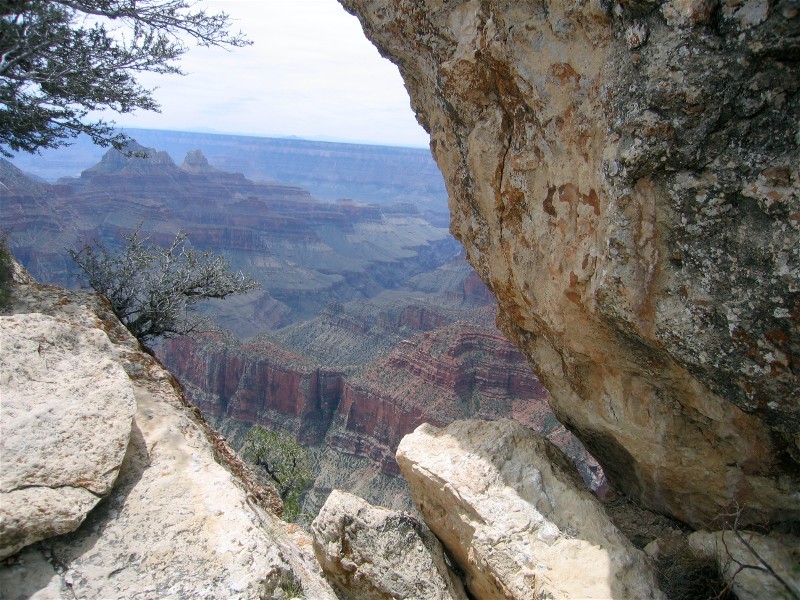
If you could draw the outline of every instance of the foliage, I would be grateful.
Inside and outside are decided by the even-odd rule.
[[[121,251],[113,252],[96,241],[94,247],[85,243],[79,251],[68,251],[77,264],[84,272],[90,286],[108,299],[115,314],[134,336],[143,342],[153,338],[185,334],[200,330],[208,325],[208,319],[193,312],[194,305],[202,300],[212,298],[219,299],[258,288],[259,282],[241,272],[232,272],[226,260],[209,252],[200,253],[189,247],[187,237],[179,233],[168,249],[149,244],[149,238],[140,236],[141,225],[125,238],[128,242]]]
[[[289,600],[298,599],[304,598],[302,584],[296,580],[292,580],[282,584],[280,588],[283,592],[285,597]]]
[[[129,113],[139,109],[158,111],[159,107],[149,90],[142,87],[136,79],[138,73],[183,74],[174,62],[188,50],[187,39],[201,46],[239,47],[250,44],[241,33],[233,35],[228,32],[230,24],[227,13],[212,14],[194,8],[195,0],[0,0],[0,155],[12,156],[4,147],[30,152],[63,145],[82,132],[89,135],[95,143],[122,149],[128,137],[113,132],[112,122],[83,122],[90,111],[110,109],[120,113]]]
[[[10,300],[11,289],[13,270],[12,256],[8,246],[8,236],[3,234],[0,238],[0,308],[5,308],[8,304]]]
[[[288,432],[281,430],[268,430],[260,426],[253,426],[247,434],[242,452],[245,459],[263,469],[277,488],[280,496],[284,503],[284,518],[290,522],[301,516],[300,497],[309,486],[312,480],[311,462],[309,452],[297,443]]]

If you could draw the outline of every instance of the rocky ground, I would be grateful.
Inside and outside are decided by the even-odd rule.
[[[175,379],[135,342],[98,296],[27,282],[15,285],[10,308],[0,311],[0,335],[3,351],[2,409],[4,463],[16,466],[12,473],[4,468],[0,491],[0,597],[5,599],[146,598],[312,598],[317,599],[462,598],[663,598],[656,569],[671,574],[670,582],[698,579],[697,559],[679,561],[696,553],[704,565],[713,564],[718,588],[734,590],[738,598],[796,598],[796,537],[737,530],[691,533],[654,522],[637,544],[648,541],[644,553],[613,524],[603,505],[586,487],[574,466],[556,446],[515,421],[459,421],[440,429],[426,423],[402,440],[397,455],[420,517],[371,505],[350,494],[333,491],[307,533],[278,519],[281,507],[275,493],[257,483],[250,470],[186,400]],[[82,488],[101,501],[64,520]],[[102,428],[92,422],[98,401],[106,406]],[[41,360],[50,365],[44,378],[36,366]],[[107,462],[80,460],[99,452]],[[736,572],[735,564],[750,565],[745,577]],[[12,501],[21,492],[26,503]],[[629,533],[633,519],[624,517]]]
[[[6,558],[0,567],[0,597],[5,599],[40,598],[239,598],[282,597],[274,591],[297,582],[313,597],[337,598],[323,578],[304,535],[276,519],[281,507],[275,493],[258,485],[246,466],[185,400],[173,377],[129,335],[98,296],[30,283],[15,288],[11,308],[0,315],[3,349],[3,465],[17,465],[17,477],[4,466],[0,504],[0,545]],[[47,362],[46,378],[38,376],[30,369],[42,360]],[[93,501],[88,507],[74,495],[83,489]],[[102,398],[107,410],[95,411]],[[59,478],[43,473],[44,466]],[[25,504],[15,501],[23,493]],[[43,403],[56,400],[50,409]]]

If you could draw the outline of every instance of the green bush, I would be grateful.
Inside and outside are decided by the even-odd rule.
[[[312,473],[310,455],[308,451],[297,443],[290,433],[282,430],[268,430],[260,426],[254,426],[248,431],[242,451],[245,459],[263,470],[276,487],[284,505],[284,512],[283,516],[286,521],[296,521],[302,516],[301,505],[301,497],[312,481]]]
[[[10,300],[13,270],[13,261],[11,253],[8,246],[8,239],[7,235],[3,235],[0,239],[0,308],[4,308],[8,306]]]

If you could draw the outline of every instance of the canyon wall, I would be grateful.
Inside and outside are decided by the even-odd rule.
[[[243,173],[247,178],[304,187],[319,199],[332,201],[347,197],[362,202],[385,205],[412,201],[419,209],[447,218],[447,198],[442,177],[427,148],[409,148],[315,141],[292,138],[275,138],[165,130],[127,129],[127,133],[143,145],[167,151],[174,159],[200,147],[213,165],[221,169]],[[78,176],[85,167],[97,162],[106,151],[84,136],[79,136],[68,148],[46,149],[35,155],[20,153],[13,158],[13,163],[19,168],[51,182],[63,177]]]
[[[524,352],[550,392],[554,412],[600,460],[613,486],[646,505],[698,526],[740,509],[742,521],[800,519],[800,426],[798,362],[800,347],[800,76],[800,20],[796,3],[787,0],[543,1],[340,0],[361,22],[368,38],[401,69],[418,120],[431,134],[431,149],[445,177],[452,216],[451,231],[462,242],[475,269],[499,300],[499,324]]]
[[[319,473],[309,501],[317,510],[332,487],[355,490],[371,501],[409,508],[406,492],[391,480],[400,474],[394,455],[400,440],[423,422],[442,426],[462,418],[512,418],[548,436],[574,460],[585,480],[596,487],[603,485],[602,473],[577,440],[555,421],[547,405],[547,392],[529,368],[523,356],[497,331],[456,323],[414,335],[365,365],[351,365],[338,369],[322,366],[264,338],[242,341],[216,336],[169,339],[158,351],[168,367],[185,387],[188,398],[236,444],[241,442],[241,433],[254,424],[291,430],[302,444],[312,448],[328,472]]]

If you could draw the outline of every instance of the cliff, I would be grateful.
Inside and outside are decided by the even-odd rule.
[[[275,492],[258,486],[251,471],[185,399],[174,378],[130,336],[98,296],[28,282],[15,285],[10,308],[0,311],[0,338],[3,344],[1,391],[3,472],[0,483],[0,595],[7,599],[38,598],[285,598],[290,588],[302,588],[310,597],[336,599],[335,593],[323,578],[307,536],[277,519],[280,503]]]
[[[342,0],[381,52],[399,66],[419,121],[431,134],[431,149],[445,177],[452,215],[451,231],[465,246],[470,263],[499,300],[498,323],[528,357],[550,393],[553,410],[600,461],[613,485],[642,504],[700,526],[741,509],[740,522],[799,520],[800,428],[798,354],[800,347],[800,157],[797,125],[800,107],[798,64],[800,21],[795,3],[780,1],[559,2]]]
[[[397,342],[397,333],[381,329],[360,334],[378,336],[381,350],[365,364],[323,365],[262,337],[244,342],[219,336],[169,339],[159,351],[168,367],[185,386],[189,399],[215,424],[235,440],[242,426],[260,424],[268,427],[281,426],[294,432],[300,442],[315,449],[325,464],[311,495],[309,509],[317,509],[331,488],[356,490],[370,501],[406,507],[408,502],[392,500],[404,492],[384,475],[400,475],[394,455],[400,440],[423,422],[445,425],[462,418],[512,418],[548,436],[574,460],[585,480],[595,487],[604,485],[602,473],[577,440],[555,421],[547,405],[547,392],[532,372],[522,355],[498,331],[458,322],[415,334]],[[348,315],[340,315],[335,324],[317,320],[314,331],[323,331],[329,345],[360,345],[350,335]],[[346,352],[349,357],[371,355],[377,347],[363,343],[371,352]],[[337,355],[318,350],[330,359]]]
[[[459,421],[442,430],[425,423],[403,439],[397,454],[427,526],[412,515],[370,506],[358,497],[333,492],[308,534],[275,518],[279,503],[186,400],[173,377],[127,333],[98,296],[17,280],[10,308],[0,310],[0,341],[5,349],[0,382],[4,467],[0,482],[0,595],[4,598],[285,598],[346,599],[512,598],[577,597],[662,598],[649,559],[622,536],[565,456],[556,447],[515,421]],[[739,598],[796,596],[796,538],[727,531],[693,533],[689,543],[716,562]],[[451,331],[458,344],[441,343],[441,365],[428,368],[428,384],[452,379],[448,372],[463,373],[464,358],[479,350],[511,357],[515,350],[484,332]],[[743,576],[729,570],[732,558],[746,565],[754,560],[756,549],[771,570],[754,568]],[[406,350],[386,360],[404,364],[411,374],[424,369]],[[495,374],[481,391],[498,400]],[[436,345],[436,329],[422,338]],[[511,379],[533,376],[519,371]]]

